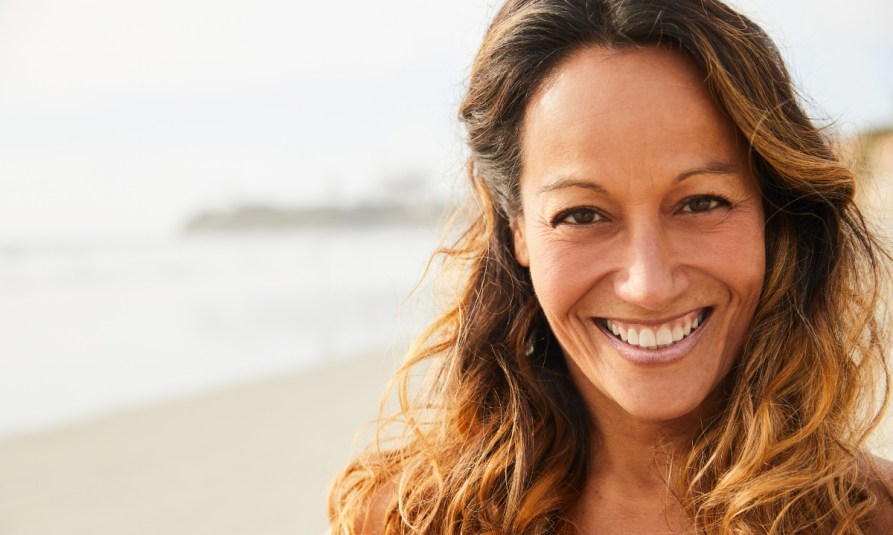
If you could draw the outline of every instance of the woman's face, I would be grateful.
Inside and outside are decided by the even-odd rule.
[[[521,212],[513,221],[516,259],[530,269],[534,289],[550,325],[564,351],[574,382],[595,414],[619,410],[644,422],[665,422],[696,412],[730,369],[757,305],[765,272],[764,219],[760,196],[733,127],[712,102],[695,65],[680,52],[655,47],[623,50],[592,48],[581,51],[566,61],[532,99],[526,112],[522,141]]]

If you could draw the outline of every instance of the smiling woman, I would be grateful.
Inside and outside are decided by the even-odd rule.
[[[748,166],[746,152],[733,127],[712,102],[694,64],[680,52],[658,47],[634,48],[620,51],[595,46],[580,51],[565,61],[528,105],[522,142],[524,164],[519,183],[522,208],[513,218],[515,255],[520,264],[528,268],[541,308],[567,359],[572,379],[597,421],[617,421],[597,413],[615,409],[643,421],[663,421],[684,416],[703,418],[699,408],[729,371],[757,304],[765,270],[764,217],[757,186]]]
[[[416,399],[404,395],[395,422],[405,430],[400,441],[368,450],[341,474],[330,497],[330,518],[337,533],[770,533],[893,533],[893,469],[867,452],[863,442],[877,424],[888,381],[879,305],[886,258],[853,202],[855,179],[797,103],[789,77],[774,46],[757,26],[719,2],[708,0],[509,0],[497,15],[476,58],[461,116],[468,130],[475,216],[454,246],[439,251],[466,274],[452,304],[425,334],[397,378],[404,394],[417,364],[432,361],[431,383]]]

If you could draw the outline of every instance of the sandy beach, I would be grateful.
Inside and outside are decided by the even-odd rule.
[[[327,526],[325,514],[326,492],[331,479],[349,457],[357,430],[375,416],[381,391],[396,363],[393,352],[382,351],[279,378],[117,414],[66,429],[0,441],[0,532],[4,535],[139,535],[322,534]],[[889,418],[877,436],[876,450],[893,459],[893,419]]]
[[[3,535],[254,534],[319,534],[327,528],[325,509],[327,489],[332,477],[350,456],[356,430],[377,414],[378,398],[396,363],[393,350],[383,350],[299,373],[136,410],[123,412],[65,429],[0,441],[0,531]]]

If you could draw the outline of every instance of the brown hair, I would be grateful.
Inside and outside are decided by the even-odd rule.
[[[330,517],[337,532],[349,533],[377,493],[391,499],[384,508],[385,533],[564,533],[572,530],[566,516],[582,487],[591,441],[585,409],[568,376],[563,355],[543,317],[526,270],[513,260],[510,218],[519,211],[520,141],[526,106],[539,87],[573,53],[584,47],[668,46],[685,52],[698,64],[711,95],[748,144],[754,176],[758,176],[766,215],[767,272],[760,302],[730,378],[730,394],[724,408],[692,442],[687,460],[674,468],[672,486],[699,533],[860,533],[876,501],[858,461],[867,435],[876,426],[888,395],[882,334],[877,314],[883,271],[881,250],[853,202],[855,177],[835,156],[827,140],[801,109],[780,55],[767,35],[751,21],[716,0],[508,0],[495,17],[474,62],[460,116],[468,132],[472,218],[453,246],[439,250],[460,277],[454,300],[424,334],[395,379],[401,387],[401,407],[394,419],[403,429],[402,441],[389,448],[370,448],[342,473],[330,495]],[[411,372],[426,360],[432,363],[431,381],[418,397],[408,395]]]

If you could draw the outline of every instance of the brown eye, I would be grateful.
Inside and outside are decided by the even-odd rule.
[[[606,221],[606,216],[598,210],[594,208],[584,207],[577,207],[565,210],[555,215],[550,221],[550,225],[556,228],[561,225],[565,225],[570,227],[579,226],[584,226]]]
[[[710,211],[720,205],[720,200],[712,197],[696,197],[686,201],[683,206],[682,211],[697,213]]]
[[[599,214],[590,209],[578,209],[565,214],[558,222],[579,225],[583,225],[590,224],[600,219]]]

